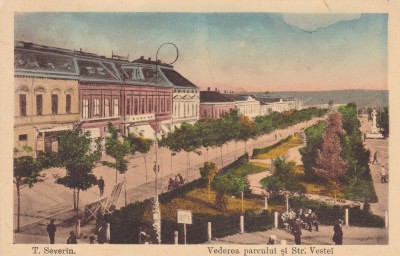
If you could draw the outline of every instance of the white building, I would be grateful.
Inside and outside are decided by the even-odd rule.
[[[255,119],[256,116],[260,115],[260,101],[258,101],[255,97],[248,95],[230,94],[228,95],[234,99],[235,106],[238,110],[240,114],[247,116],[251,119]]]

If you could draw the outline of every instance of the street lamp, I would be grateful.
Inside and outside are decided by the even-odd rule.
[[[159,122],[157,113],[155,113],[155,132],[154,130],[155,138],[155,161],[154,165],[153,170],[155,173],[155,197],[153,210],[153,214],[154,226],[155,226],[158,237],[158,243],[162,244],[161,243],[161,212],[158,199],[158,172],[160,171],[160,167],[158,161],[158,140],[157,136],[159,132],[159,128],[160,124]],[[176,50],[176,57],[174,61],[170,63],[165,63],[170,65],[176,62],[179,56],[179,52],[177,46],[174,44],[169,42],[161,45],[158,49],[156,53],[156,64],[155,69],[156,79],[156,83],[158,83],[158,54],[161,48],[166,45],[173,45]],[[161,107],[157,109],[161,109]]]

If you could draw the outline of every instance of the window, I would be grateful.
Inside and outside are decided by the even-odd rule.
[[[54,94],[52,94],[52,114],[58,114],[58,95]]]
[[[71,113],[71,96],[72,95],[68,94],[66,96],[66,113]]]
[[[20,116],[25,116],[27,115],[26,106],[27,108],[26,98],[26,94],[21,94],[19,95],[20,111]]]
[[[156,98],[154,102],[155,103],[155,107],[154,110],[155,108],[155,113],[159,112],[158,111],[158,98]]]
[[[138,99],[135,98],[134,101],[134,114],[137,115],[138,113]]]
[[[82,114],[82,118],[85,119],[89,118],[89,100],[87,99],[83,99],[83,103],[82,108],[83,106]]]
[[[192,113],[191,113],[193,117],[194,115],[194,105],[192,103]]]
[[[127,100],[126,113],[127,115],[131,115],[131,100],[129,97]]]
[[[119,100],[117,99],[113,99],[113,116],[115,117],[119,115]]]
[[[40,95],[36,95],[36,107],[37,115],[42,115],[43,113],[43,96],[41,93]]]
[[[207,110],[204,110],[204,117],[208,118],[207,117]]]
[[[198,106],[196,103],[195,108],[195,112],[196,110],[195,115],[197,118],[198,114]]]
[[[141,114],[144,114],[145,112],[145,106],[146,108],[145,103],[145,99],[143,98],[140,100],[142,101],[141,104]]]
[[[27,141],[28,139],[28,135],[26,134],[22,134],[20,135],[19,136],[19,141]]]
[[[161,101],[161,111],[163,114],[164,110],[164,98],[162,98]]]
[[[178,105],[178,116],[180,117],[181,108],[179,107],[181,106],[179,102]]]
[[[105,99],[104,102],[104,117],[109,117],[110,115],[110,103],[109,99]]]
[[[166,102],[167,105],[166,109],[168,113],[169,111],[170,113],[170,102],[169,98],[166,99],[167,103]]]
[[[96,117],[99,117],[100,107],[100,99],[97,98],[93,100],[94,109],[94,113],[92,114]]]
[[[150,97],[148,100],[148,112],[151,113],[152,111],[152,100]]]

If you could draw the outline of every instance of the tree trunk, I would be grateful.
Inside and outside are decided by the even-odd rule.
[[[116,184],[118,183],[118,172],[116,168],[115,172]]]
[[[235,143],[234,154],[234,160],[236,160],[236,154],[237,146],[237,142],[235,139]]]
[[[20,186],[17,182],[16,186],[17,190],[17,227],[16,232],[20,232]]]
[[[77,205],[76,210],[76,233],[75,231],[76,235],[76,236],[80,235],[78,233],[78,229],[79,221],[78,223],[79,218],[78,220],[79,210],[79,194],[80,190],[78,189],[76,193],[77,202],[76,207]]]
[[[221,167],[222,169],[224,165],[223,164],[223,159],[222,154],[223,146],[222,144],[220,148],[221,156]]]
[[[188,176],[189,171],[190,167],[190,159],[189,152],[187,152],[187,169],[186,182],[188,182],[189,181]]]
[[[145,169],[146,181],[146,185],[148,183],[148,179],[147,166],[147,160],[145,155],[143,155],[145,163]]]
[[[76,189],[73,189],[73,203],[74,209],[75,211],[77,207],[76,198]]]

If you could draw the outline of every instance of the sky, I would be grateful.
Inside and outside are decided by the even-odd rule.
[[[128,56],[132,60],[142,57],[155,59],[157,50],[163,43],[172,42],[179,48],[179,59],[173,64],[175,69],[203,90],[209,87],[222,90],[245,91],[311,91],[353,89],[387,89],[387,14],[307,14],[263,13],[16,13],[15,18],[15,40],[19,40],[56,47],[86,51],[110,57],[112,50],[116,55]],[[158,58],[166,62],[172,62],[176,57],[176,50],[170,45],[165,45],[160,49]]]

